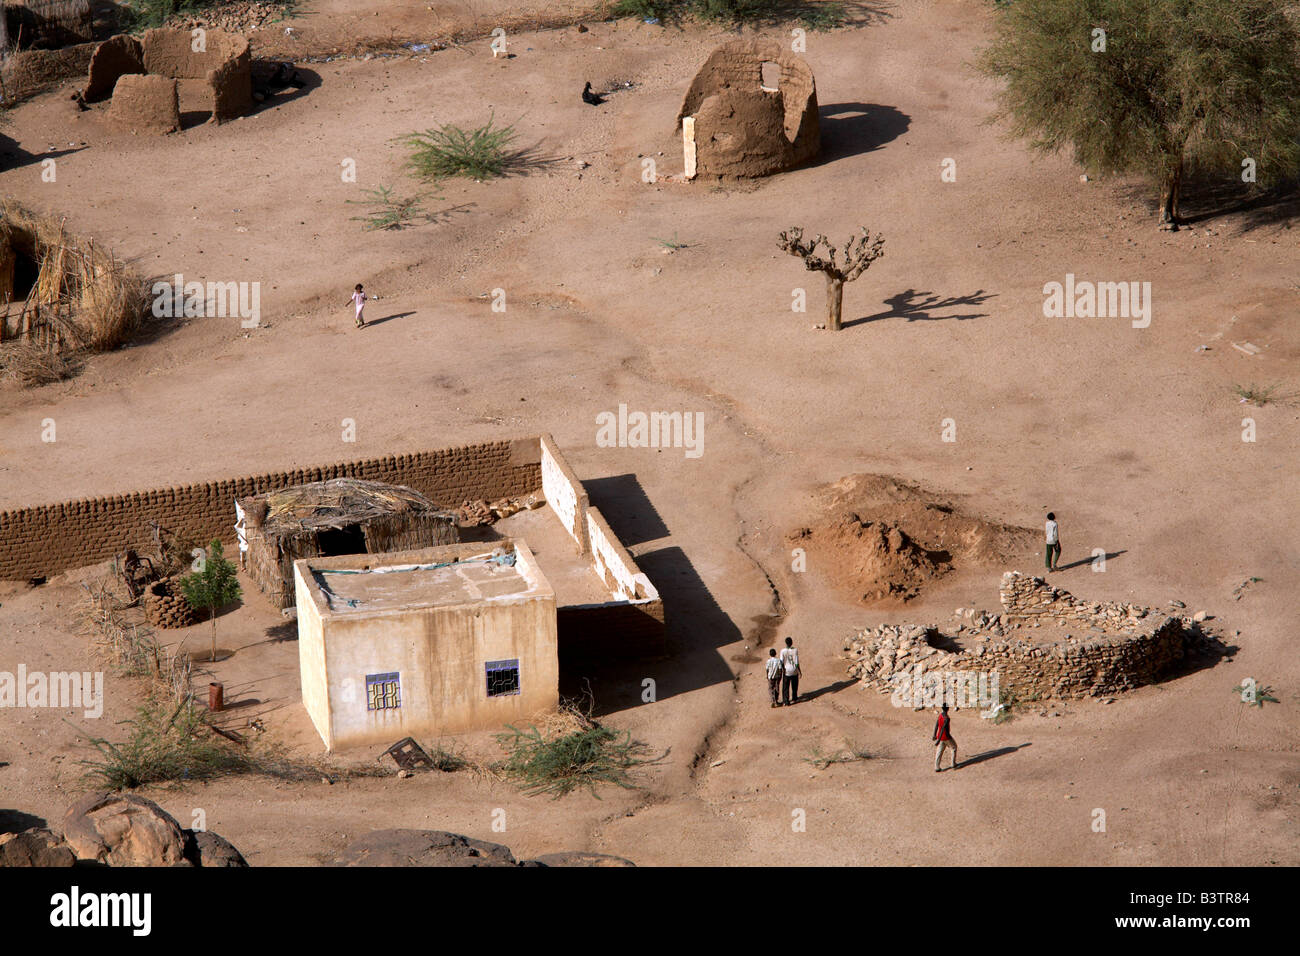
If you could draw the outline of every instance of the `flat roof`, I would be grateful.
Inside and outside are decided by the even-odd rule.
[[[336,558],[307,558],[297,562],[319,610],[324,616],[497,602],[553,593],[523,541],[504,541],[450,545],[405,552],[351,556]]]

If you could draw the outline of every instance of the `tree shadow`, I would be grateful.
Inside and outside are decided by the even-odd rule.
[[[878,150],[904,133],[910,128],[910,116],[891,106],[848,102],[820,107],[821,149],[816,159],[807,164],[807,168],[814,168],[852,156]]]
[[[958,763],[958,768],[962,768],[989,760],[1015,752],[1031,745],[1031,743],[1027,742],[1024,744],[999,748],[974,755],[963,760]]]
[[[1058,565],[1056,571],[1058,572],[1090,564],[1097,559],[1094,557],[1086,557],[1065,565]],[[1123,554],[1127,553],[1126,549],[1115,552],[1106,552],[1103,559],[1108,561]]]
[[[743,634],[716,601],[680,547],[669,547],[637,556],[635,561],[655,584],[665,605],[668,654],[662,659],[627,658],[620,660],[617,653],[618,634],[610,634],[610,654],[599,656],[585,653],[579,661],[561,657],[560,693],[566,697],[581,697],[589,690],[594,698],[593,715],[599,716],[648,704],[735,679],[731,668],[717,649],[738,641]],[[654,699],[645,700],[646,678],[654,681]]]
[[[957,314],[932,314],[936,311],[962,307],[979,306],[997,294],[979,290],[969,295],[944,297],[931,293],[909,289],[883,300],[891,308],[879,313],[843,322],[843,328],[891,318],[904,318],[908,321],[965,320],[987,316],[986,312],[973,312]]]
[[[588,494],[590,504],[598,508],[606,519],[618,539],[627,547],[666,537],[670,534],[660,515],[640,485],[633,473],[586,480],[581,483]]]
[[[1261,228],[1286,224],[1300,218],[1300,181],[1286,180],[1270,187],[1241,182],[1238,177],[1226,178],[1204,174],[1197,174],[1185,180],[1181,189],[1179,205],[1181,225],[1196,225],[1236,217],[1238,226],[1243,233]],[[1160,204],[1153,198],[1151,185],[1144,183],[1128,185],[1123,191],[1129,201],[1139,204],[1148,210],[1154,226]]]

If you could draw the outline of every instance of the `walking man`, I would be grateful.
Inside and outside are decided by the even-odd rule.
[[[1061,549],[1059,538],[1059,530],[1054,513],[1048,512],[1045,529],[1046,533],[1046,544],[1045,557],[1046,567],[1049,572],[1057,571]]]
[[[766,662],[766,673],[771,703],[771,708],[780,706],[779,698],[782,681],[783,666],[776,649],[771,648],[769,657]]]
[[[780,660],[783,667],[782,696],[784,705],[790,705],[798,701],[798,686],[801,673],[797,650],[794,646],[792,637],[786,636],[785,641],[786,646],[780,653]]]
[[[940,765],[942,756],[946,749],[950,749],[952,753],[950,769],[955,769],[957,764],[957,745],[951,734],[951,719],[948,713],[948,704],[943,704],[935,726],[934,735],[934,740],[936,744],[935,772],[940,772]]]

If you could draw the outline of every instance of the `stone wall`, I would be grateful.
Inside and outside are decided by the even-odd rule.
[[[1113,694],[1151,683],[1183,658],[1195,627],[1192,621],[1132,605],[1081,601],[1038,578],[1011,572],[1002,577],[1003,612],[999,615],[973,612],[962,615],[974,626],[960,625],[952,636],[932,627],[887,625],[861,631],[844,649],[850,661],[848,672],[867,686],[890,692],[897,677],[916,676],[916,671],[996,671],[1000,689],[1013,691],[1020,700],[1080,698]],[[1085,638],[1069,634],[1057,641],[1038,642],[1024,639],[1025,630],[1046,624],[1093,632]]]
[[[130,547],[140,548],[152,543],[150,520],[198,542],[218,538],[233,544],[234,499],[296,484],[348,477],[408,485],[442,507],[455,507],[467,500],[523,495],[538,489],[541,481],[537,438],[479,443],[431,451],[358,460],[236,478],[223,478],[183,485],[37,506],[0,512],[0,579],[20,580],[101,562]]]

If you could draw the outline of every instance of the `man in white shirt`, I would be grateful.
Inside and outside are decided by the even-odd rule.
[[[1045,529],[1046,533],[1046,546],[1045,555],[1046,567],[1049,572],[1058,570],[1058,564],[1061,551],[1061,546],[1059,540],[1059,530],[1054,513],[1048,512]]]
[[[798,685],[801,674],[797,650],[793,645],[793,637],[785,637],[786,646],[780,653],[780,660],[783,667],[782,696],[782,703],[788,706],[798,701]]]
[[[772,648],[766,663],[766,674],[768,682],[771,707],[780,707],[779,697],[782,680],[783,666],[776,649]]]

